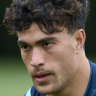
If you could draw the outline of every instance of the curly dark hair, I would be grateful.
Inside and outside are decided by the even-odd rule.
[[[81,29],[85,29],[85,24],[89,7],[87,6],[89,5],[88,0],[13,0],[12,5],[11,3],[10,8],[7,8],[5,13],[5,17],[3,21],[6,26],[13,32],[20,31],[20,32],[27,29],[31,26],[33,22],[37,23],[40,28],[44,33],[46,31],[42,29],[44,29],[45,27],[47,33],[51,33],[54,32],[59,31],[54,25],[60,26],[64,26],[64,27],[68,28],[68,29],[70,33],[74,32],[71,30]]]

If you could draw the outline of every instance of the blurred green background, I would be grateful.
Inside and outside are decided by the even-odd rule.
[[[21,56],[20,58],[20,53],[19,49],[17,45],[17,37],[14,35],[8,35],[8,33],[5,27],[2,23],[2,21],[4,17],[5,8],[7,8],[11,2],[11,0],[0,0],[0,96],[23,96],[26,92],[32,85],[32,82],[25,66],[22,61]],[[88,19],[86,23],[86,35],[87,35],[85,47],[86,52],[87,56],[91,61],[96,62],[96,32],[95,34],[96,28],[95,30],[96,26],[96,0],[90,0],[90,13]]]
[[[0,96],[24,96],[24,95],[32,85],[32,82],[28,73],[25,66],[24,65],[21,59],[20,59],[16,57],[2,57],[1,55],[0,60]]]

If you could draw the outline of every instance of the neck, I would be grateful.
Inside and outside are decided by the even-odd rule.
[[[78,61],[79,65],[78,69],[76,73],[72,79],[73,80],[70,80],[68,84],[64,90],[63,90],[59,93],[47,95],[45,96],[84,96],[85,91],[86,91],[90,76],[90,66],[88,60],[85,55],[84,56],[80,56],[79,60]]]

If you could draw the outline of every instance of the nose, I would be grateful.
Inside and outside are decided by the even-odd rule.
[[[32,52],[31,63],[32,66],[34,67],[43,66],[44,64],[43,53],[40,49],[34,48]]]

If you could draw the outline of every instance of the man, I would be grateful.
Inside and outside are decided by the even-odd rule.
[[[9,9],[8,7],[5,14],[4,22],[11,31],[17,34],[18,38],[18,44],[20,48],[22,58],[29,72],[31,77],[34,84],[35,85],[31,88],[29,90],[25,95],[26,96],[96,96],[96,65],[87,59],[84,49],[84,45],[86,37],[85,32],[85,22],[87,17],[88,9],[88,1],[86,0],[14,0]]]

